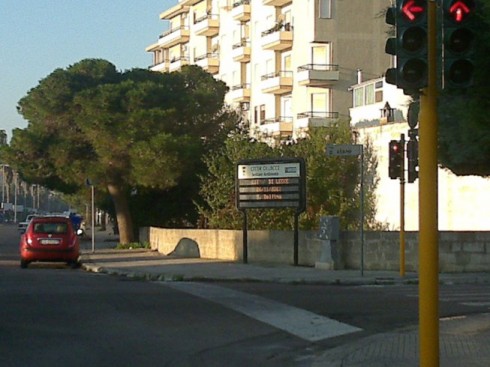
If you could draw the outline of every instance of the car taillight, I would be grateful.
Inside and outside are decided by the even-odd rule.
[[[77,242],[77,238],[74,236],[72,236],[71,239],[69,246],[72,247],[74,247],[75,246]]]

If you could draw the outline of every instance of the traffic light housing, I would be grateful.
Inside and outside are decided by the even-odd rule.
[[[408,165],[407,169],[408,175],[408,183],[413,183],[418,177],[418,167],[419,163],[418,158],[418,140],[413,136],[407,143],[407,150],[406,152]]]
[[[443,88],[466,88],[472,85],[475,66],[473,56],[475,49],[475,40],[476,36],[474,26],[476,16],[475,13],[476,4],[475,0],[444,0],[442,8],[442,22],[443,54],[442,58],[443,62]]]
[[[397,140],[391,140],[389,143],[389,177],[392,179],[397,179],[402,177],[403,173],[404,148],[402,142]]]
[[[396,0],[396,6],[388,9],[386,15],[386,23],[395,26],[396,34],[394,38],[389,38],[386,43],[385,52],[395,56],[396,60],[396,68],[391,68],[387,70],[385,76],[387,83],[393,84],[402,89],[406,95],[415,95],[428,84],[428,59],[427,36],[428,32],[427,27],[427,0]]]

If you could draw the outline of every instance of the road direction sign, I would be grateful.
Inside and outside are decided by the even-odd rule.
[[[362,145],[360,144],[327,144],[326,149],[326,155],[329,156],[358,156],[362,154]]]

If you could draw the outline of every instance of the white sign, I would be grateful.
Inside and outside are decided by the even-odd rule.
[[[333,144],[328,144],[326,148],[326,155],[329,156],[358,156],[362,154],[362,145],[360,144],[341,144],[337,145]]]
[[[238,165],[238,179],[270,178],[300,177],[300,163],[265,163],[267,164],[251,165]]]

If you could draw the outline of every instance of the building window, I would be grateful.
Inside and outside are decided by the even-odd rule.
[[[266,119],[265,114],[266,116],[266,110],[265,105],[260,105],[260,122],[262,122]]]
[[[374,88],[374,84],[367,84],[365,88],[365,105],[367,105],[374,104],[375,102]]]
[[[364,88],[362,87],[358,88],[355,88],[354,91],[354,107],[358,107],[363,105],[364,101]]]
[[[327,93],[312,93],[311,96],[311,107],[313,112],[327,112],[329,109],[329,98]]]
[[[325,19],[331,19],[332,17],[332,0],[318,0],[319,2],[319,14],[320,18]]]

